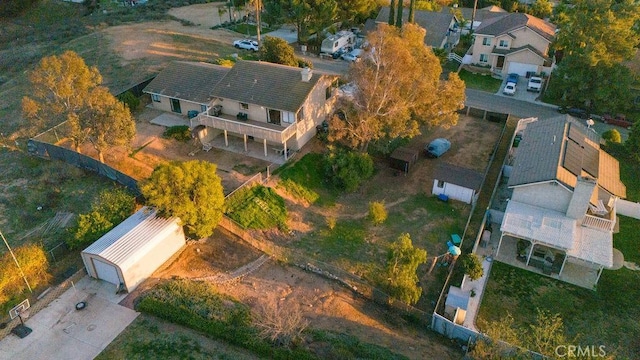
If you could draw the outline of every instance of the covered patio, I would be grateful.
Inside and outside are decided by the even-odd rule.
[[[501,232],[495,252],[495,259],[505,263],[567,282],[586,288],[593,289],[596,285],[604,268],[610,268],[613,264],[613,246],[611,233],[582,226],[574,219],[568,218],[562,213],[525,204],[510,200],[501,227]]]

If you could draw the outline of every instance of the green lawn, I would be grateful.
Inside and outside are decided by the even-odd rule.
[[[257,26],[252,24],[240,23],[242,24],[237,24],[229,27],[229,30],[242,34],[249,36],[256,36],[257,34]],[[277,28],[263,27],[261,31],[261,35],[263,35],[273,31]]]
[[[317,153],[308,153],[299,160],[293,163],[288,163],[278,169],[273,173],[279,175],[281,180],[277,186],[281,188],[297,198],[321,206],[330,206],[334,204],[338,193],[330,186],[326,180],[324,164],[324,155]]]
[[[605,345],[608,354],[612,354],[621,359],[640,359],[640,301],[640,272],[624,268],[614,271],[604,271],[599,281],[596,292],[581,288],[527,271],[496,262],[493,265],[478,317],[478,323],[481,328],[488,321],[496,321],[508,312],[512,314],[518,324],[525,325],[530,323],[534,320],[537,308],[560,314],[564,321],[566,330],[569,336],[578,336],[578,342],[583,345]],[[614,235],[614,247],[623,252],[626,261],[640,262],[640,248],[637,235],[640,231],[640,221],[623,216],[619,218],[621,231]],[[629,200],[636,201],[640,200],[640,181],[637,176],[639,166],[623,160],[620,164],[622,181],[626,184]]]
[[[497,92],[500,88],[502,81],[494,78],[489,75],[484,75],[472,73],[464,69],[462,69],[459,73],[460,78],[465,82],[467,88],[480,90],[489,92],[493,93]]]
[[[260,185],[243,188],[234,193],[227,200],[226,204],[227,208],[226,215],[247,229],[268,229],[276,227],[286,227],[287,211],[285,207],[284,200],[271,188]]]

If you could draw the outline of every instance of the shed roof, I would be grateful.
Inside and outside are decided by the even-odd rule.
[[[426,45],[436,48],[440,48],[447,34],[452,21],[454,20],[454,15],[449,12],[436,12],[420,10],[415,10],[414,15],[415,23],[426,30],[426,33],[424,41]],[[389,15],[389,7],[382,7],[376,19],[376,23],[387,23]],[[408,20],[409,8],[403,8],[403,22],[407,24]]]
[[[410,163],[414,163],[417,159],[419,157],[420,151],[418,150],[406,147],[399,147],[389,156],[393,159],[395,159],[403,161]]]
[[[211,101],[210,92],[214,87],[224,76],[230,69],[222,66],[200,62],[189,62],[177,61],[171,63],[161,72],[142,90],[147,93],[157,94],[173,98],[186,100],[202,104],[207,104]]]
[[[455,308],[459,308],[465,310],[467,310],[468,305],[470,297],[470,291],[464,291],[460,288],[455,286],[450,286],[448,294],[446,299],[445,306],[450,306]]]
[[[128,261],[138,252],[143,249],[156,237],[168,231],[173,231],[180,226],[178,218],[162,218],[158,216],[156,210],[148,207],[144,207],[116,226],[84,250],[83,253],[93,254],[97,255],[114,264],[121,265]]]
[[[297,112],[304,103],[312,90],[324,74],[314,70],[309,82],[302,81],[301,68],[294,67],[258,61],[241,61],[236,63],[225,76],[211,91],[210,96],[230,99],[244,103],[258,105],[284,111]]]
[[[464,168],[447,163],[441,162],[436,165],[434,172],[434,179],[441,180],[453,184],[477,191],[479,191],[483,181],[484,177],[481,173],[471,169]]]

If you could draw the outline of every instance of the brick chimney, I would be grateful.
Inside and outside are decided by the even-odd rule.
[[[594,178],[578,176],[576,184],[566,212],[566,216],[578,220],[582,220],[584,217],[588,208],[589,203],[595,187],[596,183]]]
[[[307,67],[305,67],[301,72],[301,77],[303,82],[309,82],[311,79],[313,74],[311,69]]]

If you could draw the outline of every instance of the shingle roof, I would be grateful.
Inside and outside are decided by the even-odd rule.
[[[426,35],[424,41],[426,45],[436,48],[441,47],[442,43],[445,39],[451,23],[454,17],[451,13],[416,10],[414,14],[415,23],[426,30]],[[376,22],[381,23],[387,23],[389,15],[389,7],[382,7],[376,19]],[[407,23],[409,11],[408,8],[403,8],[403,23]]]
[[[496,17],[485,20],[482,23],[475,32],[476,34],[496,36],[502,35],[523,27],[526,26],[534,31],[549,41],[553,40],[555,33],[555,26],[543,20],[527,14],[521,13],[511,13],[501,17]]]
[[[626,188],[620,180],[619,162],[599,148],[600,137],[569,116],[565,115],[532,122],[528,124],[523,133],[523,138],[516,151],[515,160],[512,173],[508,185],[515,186],[555,180],[570,188],[575,187],[577,177],[586,173],[597,178],[598,185],[617,196],[626,197]]]
[[[547,59],[547,57],[534,47],[528,44],[526,45],[521,47],[506,49],[495,48],[492,50],[492,54],[505,55],[510,55],[521,51],[525,51],[528,50],[532,52],[536,55],[543,59]]]
[[[231,99],[245,103],[258,105],[284,111],[297,112],[304,102],[323,74],[313,71],[310,81],[306,82],[302,81],[301,72],[304,69],[265,62],[249,61],[238,61],[229,71],[226,75],[211,91],[210,96]]]
[[[446,163],[441,162],[436,165],[434,172],[434,179],[440,180],[474,190],[479,191],[483,181],[484,177],[482,174],[474,170],[469,169]]]
[[[142,90],[147,93],[157,94],[169,97],[191,101],[196,103],[205,104],[210,102],[210,92],[214,87],[227,73],[231,69],[221,66],[207,63],[187,62],[177,61],[172,63],[159,74]]]
[[[500,17],[508,14],[505,10],[499,7],[495,6],[488,6],[488,7],[477,9],[474,19],[474,22],[481,22],[487,19],[495,17]],[[473,14],[473,8],[459,7],[457,8],[461,13],[463,18],[470,21]],[[451,12],[452,10],[456,11],[456,8],[449,7],[443,7],[440,12]]]

